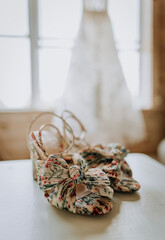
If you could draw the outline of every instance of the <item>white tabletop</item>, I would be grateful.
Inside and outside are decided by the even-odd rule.
[[[128,194],[115,194],[113,200],[114,209],[108,215],[93,217],[76,215],[57,209],[49,204],[42,194],[37,184],[32,178],[32,165],[30,160],[5,161],[0,163],[0,239],[5,240],[55,240],[61,240],[65,239],[70,240],[78,239],[111,240],[144,240],[165,240],[165,167],[148,156],[141,154],[130,154],[127,159],[133,170],[134,176],[142,186],[138,193]]]

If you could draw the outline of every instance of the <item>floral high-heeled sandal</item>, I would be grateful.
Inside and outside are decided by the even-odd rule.
[[[108,212],[112,209],[112,204],[111,200],[113,196],[113,190],[110,186],[109,180],[105,173],[102,170],[94,168],[88,169],[87,165],[82,157],[78,154],[73,154],[71,161],[67,162],[64,158],[65,154],[72,148],[74,141],[74,135],[69,125],[61,118],[61,119],[73,137],[69,145],[64,146],[66,147],[66,150],[62,144],[62,148],[59,148],[60,153],[53,154],[49,154],[46,150],[46,148],[43,143],[42,136],[43,129],[49,126],[54,128],[57,132],[58,139],[60,142],[59,146],[61,146],[61,138],[63,144],[63,137],[59,130],[55,125],[51,124],[45,124],[40,127],[39,131],[30,132],[29,137],[29,146],[35,168],[35,172],[37,175],[37,180],[40,187],[43,191],[46,198],[51,204],[61,209],[67,210],[74,213],[92,215],[99,215],[104,214]],[[41,116],[40,114],[34,121]],[[60,116],[52,114],[57,117]]]
[[[108,176],[110,180],[110,185],[115,191],[120,192],[129,192],[138,191],[140,187],[140,185],[132,176],[132,171],[125,159],[128,153],[128,150],[124,147],[119,144],[114,144],[114,143],[106,145],[106,146],[99,144],[101,145],[90,146],[85,139],[86,130],[80,120],[71,112],[67,110],[65,110],[62,114],[63,118],[67,121],[68,118],[74,118],[75,122],[76,120],[82,132],[78,137],[77,135],[77,150],[79,147],[80,153],[79,151],[80,155],[84,158],[89,167],[102,169]],[[81,145],[85,145],[86,144],[85,148],[83,150]],[[67,113],[67,119],[65,116],[66,111]],[[82,144],[81,143],[82,141],[84,143]],[[79,142],[80,144],[78,147]],[[64,130],[65,132],[65,127]]]
[[[140,189],[140,185],[132,176],[132,171],[128,164],[124,158],[125,158],[128,152],[127,149],[119,144],[111,144],[104,146],[102,145],[98,145],[93,147],[89,149],[85,149],[80,151],[80,155],[84,158],[87,163],[89,167],[96,167],[103,170],[106,173],[110,180],[110,186],[117,192],[132,192],[137,191]]]
[[[109,186],[110,184],[109,180],[106,174],[100,169],[92,168],[88,169],[88,167],[81,155],[76,153],[72,155],[72,161],[67,162],[62,155],[65,154],[70,150],[73,145],[74,141],[74,136],[72,131],[69,125],[66,125],[72,135],[72,140],[65,150],[63,147],[63,151],[58,153],[49,155],[45,149],[44,145],[42,141],[42,131],[48,124],[44,124],[38,132],[38,140],[33,132],[30,133],[29,143],[30,151],[35,159],[34,159],[37,175],[38,182],[40,187],[43,191],[46,198],[50,203],[58,208],[62,209],[67,210],[73,213],[92,215],[100,215],[104,214],[108,212],[112,209],[112,204],[111,200],[113,196],[113,189]],[[49,124],[49,125],[57,130],[59,136],[62,136],[59,130],[55,125]]]

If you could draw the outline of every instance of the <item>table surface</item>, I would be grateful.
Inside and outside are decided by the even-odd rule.
[[[165,239],[165,167],[153,159],[143,154],[130,154],[127,158],[128,162],[133,170],[134,177],[140,182],[141,188],[138,193],[126,194],[115,193],[113,200],[114,209],[111,212],[103,216],[82,216],[69,213],[58,209],[50,205],[44,197],[36,182],[32,179],[32,164],[30,160],[26,160],[6,161],[0,162],[0,239],[5,240],[43,240],[59,240],[63,239],[72,240],[76,239],[115,240],[149,240],[161,240]]]

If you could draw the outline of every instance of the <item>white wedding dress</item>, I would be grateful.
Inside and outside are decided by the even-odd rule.
[[[72,111],[79,117],[84,124],[88,132],[88,140],[93,143],[108,143],[114,141],[120,142],[126,144],[130,142],[132,143],[140,140],[144,135],[144,124],[141,112],[135,109],[133,106],[131,97],[125,81],[115,46],[111,24],[107,12],[107,0],[86,0],[84,3],[83,16],[78,36],[74,48],[65,92],[61,101],[62,107]]]

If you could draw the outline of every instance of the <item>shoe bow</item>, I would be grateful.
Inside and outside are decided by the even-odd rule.
[[[76,211],[76,184],[84,184],[87,190],[90,190],[90,192],[96,194],[96,196],[100,196],[112,199],[113,195],[113,189],[109,186],[110,184],[109,178],[107,176],[101,169],[92,168],[88,169],[88,167],[84,160],[80,154],[77,153],[73,155],[73,164],[71,165],[66,162],[63,158],[53,154],[49,156],[45,162],[39,162],[38,166],[38,178],[41,189],[45,192],[45,195],[49,202],[56,206],[60,208],[68,209],[75,213]]]

